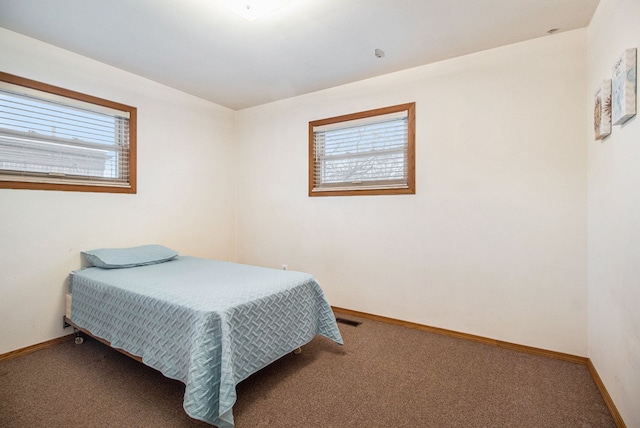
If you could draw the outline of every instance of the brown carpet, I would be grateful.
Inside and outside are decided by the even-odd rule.
[[[345,343],[343,348],[322,337],[316,337],[300,355],[287,355],[238,385],[238,400],[233,410],[237,428],[335,427],[616,427],[586,366],[350,316],[345,318],[362,321],[359,327],[339,324]],[[189,418],[182,409],[184,385],[93,340],[88,339],[81,346],[69,341],[23,356],[0,362],[0,428],[64,427],[205,427],[210,425]]]

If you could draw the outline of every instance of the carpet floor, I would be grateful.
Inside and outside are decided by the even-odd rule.
[[[613,420],[586,366],[366,319],[350,316],[345,318],[363,322],[358,327],[339,324],[345,343],[342,347],[320,335],[304,347],[301,355],[288,355],[241,382],[237,387],[238,399],[233,409],[237,428],[363,427],[575,427],[580,428],[615,427]],[[188,417],[182,408],[184,385],[93,340],[87,338],[84,344],[76,345],[71,340],[22,356],[0,362],[0,428],[67,427],[211,427]]]

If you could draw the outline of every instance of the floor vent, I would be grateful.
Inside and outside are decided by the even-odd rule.
[[[355,321],[342,318],[336,317],[336,322],[340,323],[345,324],[356,327],[363,323],[361,322]]]

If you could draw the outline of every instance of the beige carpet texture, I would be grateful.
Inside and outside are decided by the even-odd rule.
[[[346,319],[362,322],[357,326],[339,323],[345,345],[340,346],[320,335],[304,347],[301,355],[288,355],[241,382],[237,387],[238,399],[233,409],[237,428],[337,427],[439,427],[557,427],[568,428],[615,427],[614,422],[586,366],[372,320],[339,315]],[[182,408],[184,384],[164,377],[158,372],[92,339],[76,346],[72,339],[47,348],[0,362],[0,428],[67,427],[208,427],[212,426],[189,418]]]

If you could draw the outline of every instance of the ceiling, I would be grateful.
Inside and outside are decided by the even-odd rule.
[[[588,26],[599,0],[290,0],[286,7],[270,15],[251,22],[238,17],[214,0],[0,0],[0,26],[153,80],[232,109],[237,110],[479,51],[539,37],[551,37],[546,31],[556,28],[561,32]],[[374,54],[377,48],[385,52],[381,59]]]

